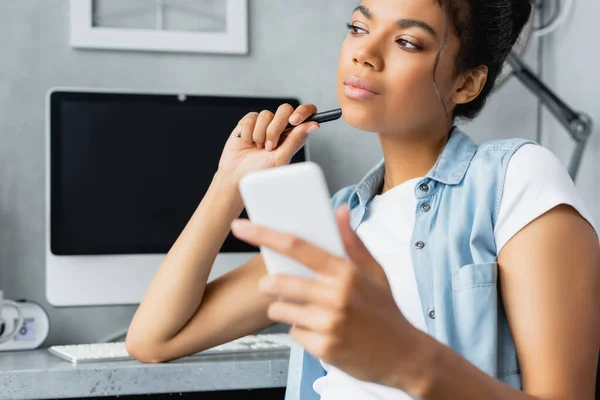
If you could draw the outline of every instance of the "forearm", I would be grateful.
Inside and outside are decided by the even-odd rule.
[[[402,359],[392,385],[409,393],[414,397],[425,400],[466,400],[470,399],[477,400],[540,400],[539,398],[529,395],[524,392],[511,387],[497,379],[484,373],[459,354],[450,348],[440,343],[425,333],[419,332],[414,334],[416,344],[412,350],[413,354]],[[547,400],[559,400],[557,399],[543,399]]]
[[[201,303],[213,263],[229,232],[231,222],[238,217],[244,207],[236,187],[222,180],[216,175],[208,191],[188,223],[158,269],[136,314],[130,327],[130,332],[147,343],[163,343],[173,338],[190,319]]]

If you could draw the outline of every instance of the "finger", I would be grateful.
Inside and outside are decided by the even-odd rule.
[[[271,151],[276,148],[279,144],[280,137],[288,123],[290,117],[294,112],[294,107],[287,103],[280,105],[275,114],[273,119],[269,125],[266,130],[266,135],[265,148],[267,151]]]
[[[317,306],[309,304],[299,304],[283,301],[278,301],[270,304],[267,313],[269,318],[273,321],[290,325],[300,326],[311,331],[324,333],[331,331],[334,324],[334,318],[332,312],[326,310]]]
[[[237,219],[231,224],[232,232],[237,238],[257,247],[264,246],[274,251],[294,259],[317,273],[328,275],[334,275],[340,268],[340,263],[346,263],[346,261],[333,255],[314,245],[304,240],[292,235],[271,230],[262,226],[256,225],[245,219]]]
[[[253,144],[253,133],[256,122],[259,114],[256,112],[251,112],[244,117],[240,123],[242,130],[241,140],[248,144]]]
[[[317,107],[313,104],[303,104],[298,107],[290,117],[288,121],[291,125],[298,126],[309,117],[317,112]]]
[[[273,113],[267,110],[263,110],[258,116],[253,132],[252,136],[253,140],[257,145],[257,147],[261,148],[265,146],[266,135],[266,131],[269,125],[272,121],[274,117]]]
[[[277,125],[273,125],[273,130],[269,130],[267,133],[267,144],[269,140],[273,143],[275,148],[281,145],[282,139],[281,135],[285,128],[287,127],[288,123],[297,126],[301,124],[310,116],[317,112],[317,107],[313,104],[307,104],[301,105],[294,110],[289,104],[286,104],[281,114],[281,119],[277,119]],[[300,149],[301,145],[296,151]]]
[[[314,122],[310,122],[312,123],[303,124],[295,128],[291,131],[283,142],[278,150],[280,153],[280,157],[290,159],[304,146],[305,146],[307,141],[310,134],[316,132],[320,127],[319,123]]]
[[[380,278],[385,275],[384,271],[368,250],[362,241],[350,226],[350,221],[349,210],[347,206],[342,206],[336,210],[336,217],[343,244],[347,255],[352,260],[354,264],[364,269],[372,276]]]
[[[327,354],[327,339],[325,334],[313,331],[304,327],[295,324],[290,330],[290,337],[297,342],[314,357],[322,359],[327,363],[323,356]]]
[[[339,304],[339,297],[331,285],[324,284],[323,281],[312,279],[307,279],[299,277],[287,275],[278,274],[276,275],[267,275],[260,280],[259,285],[259,290],[264,294],[278,298],[284,298],[306,304],[313,303],[329,309],[337,309]]]

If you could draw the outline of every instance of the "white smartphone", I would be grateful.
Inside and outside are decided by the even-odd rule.
[[[240,191],[250,220],[255,223],[277,231],[294,235],[338,257],[345,257],[345,252],[334,213],[331,207],[330,196],[323,171],[315,162],[303,162],[255,172],[247,174],[240,182]],[[260,247],[268,273],[294,275],[310,279],[315,277],[315,272],[295,260],[267,248]]]

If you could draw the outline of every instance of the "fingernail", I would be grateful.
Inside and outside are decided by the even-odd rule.
[[[270,140],[269,139],[266,143],[265,149],[269,152],[273,150],[274,148],[274,143]]]
[[[319,126],[315,125],[310,126],[307,130],[307,133],[311,134],[319,130]]]
[[[295,125],[301,122],[301,116],[299,114],[295,114],[291,116],[289,122],[294,125]]]

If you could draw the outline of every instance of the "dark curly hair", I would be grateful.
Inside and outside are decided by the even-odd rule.
[[[459,73],[483,65],[487,66],[488,70],[487,82],[478,97],[469,103],[456,105],[453,115],[454,119],[472,120],[480,113],[495,85],[497,79],[502,70],[506,59],[529,19],[532,11],[532,5],[530,0],[438,0],[441,6],[445,11],[449,22],[460,40],[460,49],[456,67]],[[435,81],[438,63],[444,50],[449,29],[448,23],[445,30],[444,40],[437,56],[434,68],[434,83],[439,96],[441,97]]]

